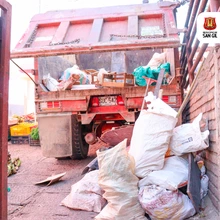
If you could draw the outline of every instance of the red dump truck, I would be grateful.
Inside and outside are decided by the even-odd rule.
[[[146,87],[134,85],[114,86],[105,86],[97,87],[93,85],[73,86],[71,90],[59,91],[46,91],[42,86],[43,75],[48,74],[49,69],[45,71],[40,60],[57,56],[65,59],[65,55],[75,55],[76,63],[81,69],[97,69],[102,67],[111,71],[120,70],[118,66],[122,65],[125,72],[132,73],[136,67],[147,64],[155,52],[165,52],[167,61],[170,65],[171,82],[166,85],[162,85],[163,93],[162,99],[172,107],[178,109],[182,102],[182,91],[180,87],[180,67],[178,49],[180,42],[178,30],[176,24],[175,15],[177,3],[167,1],[150,4],[142,4],[99,8],[95,9],[90,8],[56,11],[52,11],[42,14],[38,14],[33,17],[27,30],[11,53],[11,59],[33,57],[35,61],[34,73],[36,84],[36,93],[35,97],[36,111],[42,150],[44,156],[57,158],[68,157],[75,159],[81,159],[87,157],[89,145],[85,140],[85,135],[92,132],[99,136],[105,131],[117,126],[128,123],[134,123],[137,116],[140,111]],[[53,66],[57,65],[57,60],[49,64]],[[148,91],[153,90],[155,86],[150,86]]]

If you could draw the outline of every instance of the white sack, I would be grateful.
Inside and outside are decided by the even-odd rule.
[[[101,68],[98,73],[97,76],[97,77],[99,84],[102,84],[103,83],[102,79],[103,81],[103,74],[110,74],[103,68]],[[107,79],[109,80],[105,80],[108,81],[113,81],[111,79]]]
[[[192,123],[189,123],[183,124],[175,128],[174,127],[173,134],[171,139],[170,146],[171,150],[175,155],[180,156],[186,153],[195,152],[202,150],[208,147],[207,141],[209,133],[208,129],[207,131],[201,132],[199,124],[202,118],[202,113],[200,113],[194,120]]]
[[[63,205],[69,208],[89,211],[100,212],[103,207],[106,203],[106,201],[102,196],[103,192],[98,183],[98,178],[99,172],[100,171],[96,170],[88,173],[79,181],[71,186],[71,191],[69,195],[68,195],[62,200],[61,205]]]
[[[177,119],[171,116],[163,114],[159,114],[142,110],[138,118],[135,123],[131,140],[130,148],[129,153],[134,157],[135,163],[135,173],[138,177],[143,178],[150,172],[156,170],[161,170],[164,165],[164,158],[168,148],[168,144],[169,144],[173,129],[176,125]]]
[[[182,220],[190,217],[194,215],[196,212],[191,201],[188,197],[188,196],[177,190],[178,191],[170,191],[155,185],[150,185],[152,186],[147,186],[140,189],[139,194],[139,199],[142,206],[145,210],[148,215],[150,216],[151,220]]]
[[[57,87],[59,83],[57,80],[50,76],[50,73],[48,73],[48,75],[43,77],[43,80],[44,84],[49,91],[57,91]]]
[[[140,188],[148,185],[157,185],[165,189],[174,190],[178,189],[178,185],[188,180],[188,161],[180,157],[174,156],[165,159],[165,163],[163,169],[158,171],[154,171],[150,173],[144,178],[139,181],[139,186]]]
[[[144,216],[145,213],[140,204],[138,198],[138,188],[137,186],[138,182],[138,178],[134,174],[134,161],[128,153],[126,149],[127,138],[113,148],[102,152],[97,151],[98,162],[99,166],[99,184],[105,192],[102,196],[109,202],[103,209],[100,214],[95,217],[96,220],[139,220],[146,219]]]
[[[170,116],[175,117],[177,116],[177,112],[172,108],[164,102],[159,98],[155,99],[153,99],[150,104],[147,105],[147,111],[150,112],[154,112],[154,113],[170,115]],[[145,101],[147,102],[149,101],[148,97],[149,96],[145,97]]]
[[[150,67],[152,69],[157,69],[161,64],[165,63],[166,55],[166,53],[154,53],[151,59],[147,65],[147,67]]]

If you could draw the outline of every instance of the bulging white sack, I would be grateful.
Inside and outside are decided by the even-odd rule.
[[[106,201],[102,196],[103,192],[98,183],[98,178],[99,172],[100,171],[96,170],[88,173],[79,181],[71,186],[71,191],[69,195],[68,195],[62,200],[61,205],[63,205],[69,208],[73,209],[77,209],[89,211],[100,212],[103,207],[106,203]]]
[[[157,185],[163,188],[171,190],[177,190],[179,185],[182,183],[186,182],[188,179],[188,161],[183,158],[177,156],[173,156],[165,159],[164,167],[160,170],[156,171],[153,171],[150,173],[144,178],[139,181],[139,188],[149,185]]]
[[[191,201],[188,197],[188,196],[184,194],[177,190],[175,191],[170,191],[155,185],[152,185],[141,188],[139,192],[139,199],[142,206],[145,210],[148,215],[150,216],[151,220],[181,220],[186,219],[194,215],[196,212]]]
[[[161,170],[164,165],[164,158],[168,148],[173,129],[177,123],[177,119],[172,116],[164,114],[160,114],[146,111],[147,110],[142,110],[138,118],[135,123],[131,140],[129,154],[133,156],[135,161],[135,173],[138,177],[143,178],[150,172],[156,170]]]
[[[200,124],[199,124],[202,118],[202,113],[200,113],[194,120],[192,123],[189,123],[183,124],[175,128],[174,128],[170,143],[170,148],[173,153],[178,156],[180,156],[186,153],[195,152],[202,150],[208,147],[208,139],[209,131],[207,130],[203,132],[201,132],[200,128]]]
[[[59,82],[57,80],[50,76],[50,73],[48,73],[48,75],[43,77],[43,82],[45,86],[46,86],[49,91],[57,91],[58,86]]]
[[[139,220],[146,219],[144,216],[145,213],[140,204],[138,198],[138,178],[134,174],[134,161],[127,151],[126,148],[127,138],[113,148],[102,152],[97,151],[98,162],[99,166],[99,184],[105,192],[102,196],[109,202],[103,209],[95,218],[97,220]]]

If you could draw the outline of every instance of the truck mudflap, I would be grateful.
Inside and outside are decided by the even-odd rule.
[[[56,158],[63,157],[67,157],[72,155],[72,130],[71,119],[72,113],[51,113],[49,114],[39,114],[37,117],[38,124],[39,128],[39,133],[41,144],[42,152],[43,156],[47,157]]]

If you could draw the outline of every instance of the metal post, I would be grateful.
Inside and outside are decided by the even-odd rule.
[[[10,47],[10,41],[11,19],[11,5],[4,0],[0,0],[0,7],[1,11],[0,20],[0,74],[0,219],[4,220],[7,219],[7,168],[8,152],[7,148],[8,136],[8,95],[9,73],[9,69]]]
[[[200,51],[199,52],[194,63],[192,67],[189,71],[189,81],[190,85],[191,85],[194,79],[194,72],[203,55],[206,50],[208,46],[208,44],[203,44]]]
[[[210,0],[210,8],[211,12],[217,12],[220,6],[220,1],[218,0]]]

